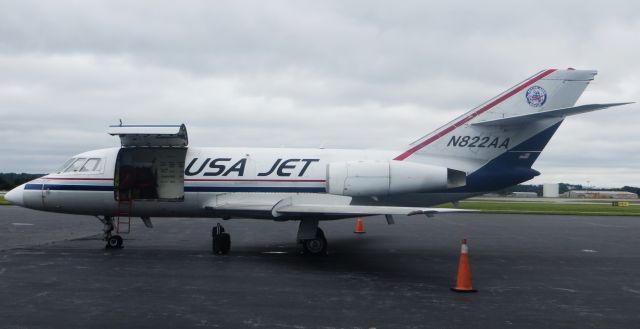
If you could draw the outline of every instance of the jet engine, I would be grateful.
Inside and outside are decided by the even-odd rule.
[[[361,161],[337,162],[327,164],[327,190],[329,194],[349,196],[380,196],[409,193],[425,192],[457,187],[466,185],[466,174],[461,171],[438,166],[393,160],[379,161],[365,160]]]

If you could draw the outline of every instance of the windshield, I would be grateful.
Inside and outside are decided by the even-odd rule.
[[[99,158],[83,158],[85,157],[77,158],[74,157],[65,162],[65,163],[55,172],[59,174],[64,173],[75,173],[79,172],[86,173],[90,173],[101,172],[103,168],[103,159]]]
[[[100,159],[96,158],[91,158],[86,161],[86,162],[82,167],[79,172],[88,172],[99,171]]]
[[[70,163],[72,164],[66,168],[65,168],[64,172],[77,172],[85,162],[86,158],[77,158],[74,162]]]
[[[70,164],[76,160],[76,158],[72,158],[68,160],[54,172],[59,173],[60,173],[64,171],[64,169],[68,167]]]

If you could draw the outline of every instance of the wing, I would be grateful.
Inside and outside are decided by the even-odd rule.
[[[339,205],[306,205],[294,205],[284,206],[276,209],[277,214],[298,215],[316,214],[330,216],[343,216],[348,217],[372,215],[407,215],[409,216],[422,214],[427,215],[433,215],[437,213],[470,212],[474,210],[468,210],[448,208],[428,208],[406,207],[380,206]]]
[[[254,201],[244,202],[240,200],[229,202],[205,205],[205,209],[218,216],[238,217],[243,216],[254,218],[276,219],[276,220],[299,219],[309,217],[320,219],[332,219],[347,218],[359,216],[382,215],[424,215],[431,216],[438,213],[471,212],[475,210],[469,210],[446,208],[408,207],[353,205],[347,203],[351,199],[319,198],[310,199],[298,197],[286,197],[273,202],[258,202]]]

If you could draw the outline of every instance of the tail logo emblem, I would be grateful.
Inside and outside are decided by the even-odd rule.
[[[547,99],[547,95],[546,90],[539,86],[531,86],[526,92],[526,99],[528,104],[533,107],[539,107],[543,106]]]

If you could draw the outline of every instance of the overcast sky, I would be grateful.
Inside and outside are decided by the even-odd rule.
[[[66,158],[87,150],[120,145],[117,139],[106,134],[107,126],[121,119],[126,123],[187,123],[191,146],[274,146],[360,148],[400,148],[543,68],[596,69],[600,72],[578,103],[640,101],[640,1],[547,1],[523,2],[465,1],[165,1],[0,1],[0,172],[44,173],[57,168]],[[633,105],[567,118],[534,167],[544,173],[532,183],[563,182],[601,186],[640,185],[640,105]]]

